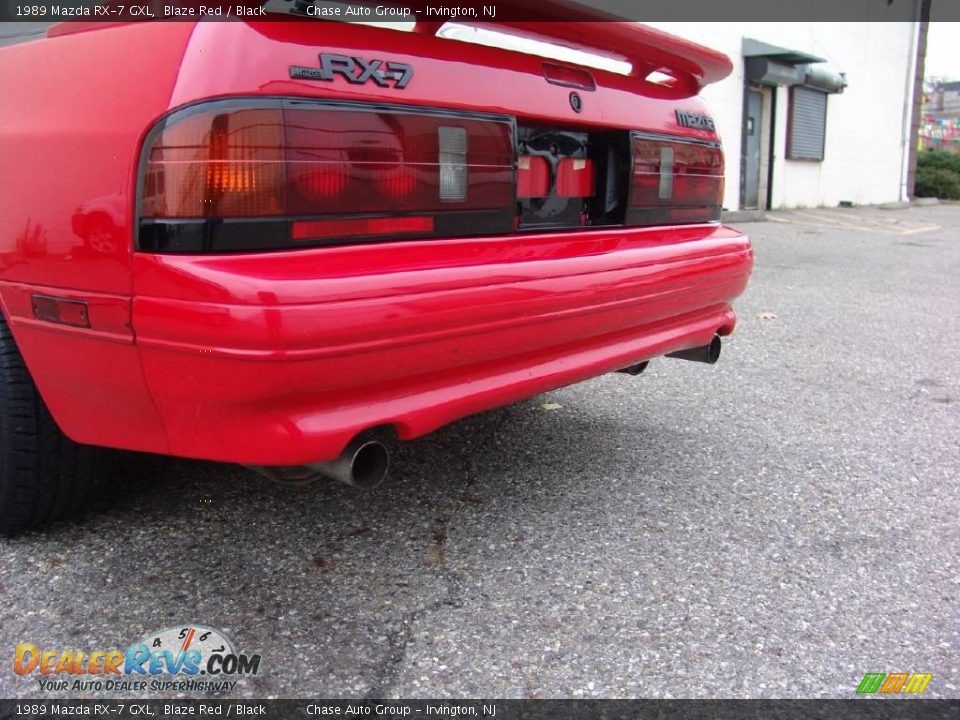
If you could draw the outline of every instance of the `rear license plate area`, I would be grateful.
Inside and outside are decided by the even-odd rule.
[[[593,132],[545,127],[519,126],[517,134],[517,220],[519,229],[559,229],[623,224],[625,219],[630,169],[629,133],[615,131]]]

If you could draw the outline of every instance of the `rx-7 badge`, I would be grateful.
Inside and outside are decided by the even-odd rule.
[[[308,79],[332,81],[337,74],[351,84],[362,84],[371,81],[382,87],[390,87],[392,82],[394,89],[404,89],[413,77],[413,67],[403,63],[334,54],[324,53],[319,55],[320,67],[290,66],[290,77],[296,79]]]

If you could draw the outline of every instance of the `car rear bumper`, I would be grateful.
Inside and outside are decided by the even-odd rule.
[[[402,439],[414,438],[453,420],[676,350],[706,344],[715,333],[730,334],[736,321],[729,303],[743,291],[753,263],[748,239],[728,227],[709,225],[686,228],[652,229],[374,245],[258,255],[205,257],[145,255],[137,257],[132,317],[146,382],[164,424],[171,454],[261,465],[290,465],[330,459],[357,433],[375,426],[392,426]]]
[[[134,254],[133,297],[0,282],[0,296],[19,346],[46,403],[64,432],[78,442],[206,459],[263,465],[293,465],[331,459],[359,432],[377,426],[392,426],[402,439],[416,437],[453,420],[674,351],[707,344],[715,333],[730,334],[736,321],[730,303],[744,290],[754,259],[746,236],[718,224],[362,245],[270,253],[209,256]],[[68,327],[38,320],[31,311],[31,297],[38,293],[86,302],[91,328]]]

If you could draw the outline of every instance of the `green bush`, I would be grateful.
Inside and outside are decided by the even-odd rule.
[[[960,200],[960,172],[954,172],[946,168],[925,166],[918,163],[915,182],[915,195],[919,197],[935,197],[943,199],[949,199]]]
[[[918,154],[918,168],[943,169],[951,172],[960,174],[960,154],[939,150],[928,150]]]
[[[953,153],[941,150],[928,150],[918,154],[915,188],[915,195],[919,197],[938,197],[942,199],[960,199],[960,154]]]

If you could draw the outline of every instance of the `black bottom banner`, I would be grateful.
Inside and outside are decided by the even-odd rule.
[[[960,720],[960,700],[880,699],[830,700],[442,700],[438,701],[372,700],[183,700],[0,700],[0,718],[56,718],[92,717],[105,718],[337,718],[391,720],[406,718],[494,718],[498,720],[576,720],[582,719],[621,720],[776,720],[808,719],[817,720],[912,720],[943,719]]]

